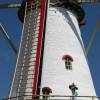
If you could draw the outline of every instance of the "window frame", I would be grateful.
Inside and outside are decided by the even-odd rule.
[[[62,59],[64,60],[66,69],[68,70],[72,70],[72,66],[73,58],[69,55],[64,55]]]
[[[50,98],[50,93],[52,93],[52,92],[51,88],[47,87],[43,87],[42,90],[43,96],[43,100],[49,100]]]

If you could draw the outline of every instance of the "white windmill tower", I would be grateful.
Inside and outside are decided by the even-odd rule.
[[[83,20],[84,16],[84,12],[82,8],[80,7],[79,3],[84,2],[100,2],[97,0],[64,0],[24,0],[23,4],[22,2],[21,10],[19,10],[19,17],[22,21],[23,20],[23,16],[20,16],[24,14],[24,21],[22,36],[19,51],[15,70],[11,87],[9,97],[18,97],[12,99],[17,100],[23,100],[28,99],[32,100],[37,95],[43,95],[43,100],[48,100],[49,98],[50,93],[57,96],[61,95],[86,96],[96,96],[95,91],[90,73],[89,68],[87,61],[83,43],[81,36],[81,33],[79,27],[79,23]],[[82,100],[87,100],[89,99],[84,97]],[[29,96],[26,99],[25,95]],[[53,98],[59,98],[54,96]],[[63,96],[62,99],[64,98]]]

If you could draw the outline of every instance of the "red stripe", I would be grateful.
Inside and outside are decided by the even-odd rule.
[[[39,70],[40,60],[41,52],[42,42],[43,30],[44,24],[45,14],[46,4],[46,0],[42,0],[41,4],[42,2],[41,6],[40,19],[40,24],[39,28],[38,39],[37,52],[36,56],[35,69],[35,70],[34,74],[35,72],[34,76],[33,87],[33,97],[37,96],[36,95],[37,86],[38,80]]]

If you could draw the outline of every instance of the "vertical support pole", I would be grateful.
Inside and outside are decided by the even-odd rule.
[[[35,96],[36,97],[37,88],[38,82],[39,69],[40,63],[41,52],[42,44],[43,33],[44,25],[45,16],[46,4],[46,0],[41,0],[40,3],[41,1],[41,6],[40,11],[41,9],[40,14],[40,23],[39,27],[38,40],[37,52],[36,57],[35,67],[34,71],[35,69],[34,74],[34,79],[33,82],[34,80],[33,85],[33,100]]]
[[[94,97],[92,95],[92,100],[94,100]]]

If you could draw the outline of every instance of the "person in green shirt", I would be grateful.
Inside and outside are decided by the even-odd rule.
[[[78,87],[73,83],[70,85],[69,86],[70,91],[71,90],[73,98],[72,96],[72,100],[75,100],[75,97],[73,96],[78,96],[77,89],[78,91]]]

